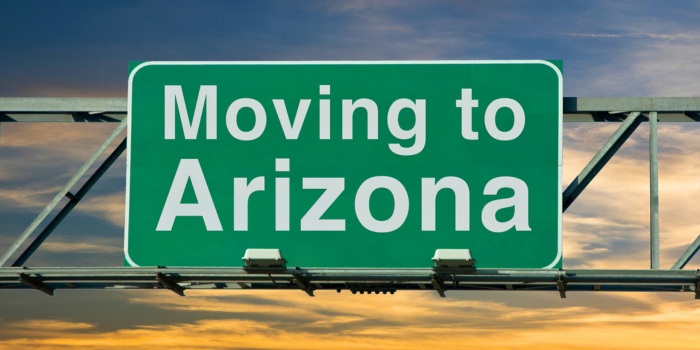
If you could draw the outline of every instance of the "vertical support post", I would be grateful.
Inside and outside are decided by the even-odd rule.
[[[649,133],[650,173],[650,247],[651,269],[660,269],[659,246],[659,206],[658,183],[658,150],[657,127],[657,112],[650,112],[649,117]]]

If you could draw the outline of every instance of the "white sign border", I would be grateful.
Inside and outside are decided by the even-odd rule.
[[[548,66],[554,70],[558,76],[559,92],[558,107],[559,113],[558,142],[558,174],[557,193],[561,193],[562,186],[563,142],[563,77],[561,71],[553,63],[543,60],[436,60],[432,61],[152,61],[141,63],[131,71],[128,81],[127,136],[127,146],[125,218],[124,251],[126,261],[133,267],[140,267],[129,257],[128,246],[128,231],[130,190],[131,143],[132,85],[135,74],[142,68],[153,65],[372,65],[429,64],[542,64]],[[562,259],[563,245],[562,210],[562,196],[558,195],[558,253],[553,262],[541,269],[551,269]]]

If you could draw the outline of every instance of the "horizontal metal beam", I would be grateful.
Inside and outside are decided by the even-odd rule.
[[[257,272],[241,268],[162,268],[151,267],[73,268],[11,268],[0,268],[0,289],[12,289],[33,288],[20,280],[30,278],[34,286],[40,285],[53,289],[171,289],[179,294],[188,289],[284,289],[305,291],[311,296],[315,290],[346,290],[363,293],[392,293],[399,290],[431,290],[439,292],[462,290],[490,290],[545,291],[560,292],[585,291],[653,291],[694,292],[698,283],[697,271],[677,270],[582,270],[578,269],[562,270],[467,268],[453,269],[282,269],[269,273]]]
[[[564,122],[622,122],[630,111],[658,111],[658,122],[700,122],[700,97],[639,97],[617,98],[591,97],[564,97],[563,102]],[[0,122],[120,122],[124,117],[127,111],[127,98],[0,98]]]
[[[127,98],[0,98],[0,111],[5,113],[20,112],[36,112],[67,113],[82,112],[89,113],[120,112],[125,113],[127,109]]]
[[[10,113],[0,113],[0,123],[5,122],[71,122],[83,123],[84,122],[120,122],[126,118],[126,112],[119,112],[91,114],[83,112],[69,113],[42,113],[44,114],[34,112],[29,114],[25,113],[16,114]]]
[[[83,112],[69,113],[0,113],[0,123],[11,122],[29,123],[62,122],[77,123],[96,122],[100,123],[109,122],[120,122],[126,118],[126,112],[116,112],[93,114]],[[588,112],[582,113],[565,113],[563,116],[563,122],[623,122],[630,113]],[[700,113],[696,112],[686,112],[682,113],[658,113],[658,122],[700,122]],[[643,114],[645,122],[648,120],[647,114]]]
[[[563,101],[563,106],[564,112],[596,112],[605,111],[609,112],[620,111],[700,111],[700,97],[620,97],[616,98],[608,97],[565,97]]]
[[[630,113],[626,112],[622,113],[614,113],[602,111],[602,112],[563,113],[563,122],[622,122],[627,119],[627,118]],[[700,112],[659,112],[657,115],[657,122],[700,122]],[[642,117],[644,122],[648,121],[648,113],[642,113]]]

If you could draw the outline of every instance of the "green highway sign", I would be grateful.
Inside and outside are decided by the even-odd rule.
[[[400,268],[430,267],[436,249],[470,249],[478,268],[561,268],[562,246],[561,174],[562,158],[562,84],[561,61],[322,61],[318,62],[146,62],[133,67],[129,77],[125,263],[131,266],[242,266],[246,249],[280,249],[290,267]]]

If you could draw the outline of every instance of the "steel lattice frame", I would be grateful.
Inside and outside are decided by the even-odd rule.
[[[139,267],[87,268],[65,267],[25,267],[25,262],[79,202],[127,147],[125,138],[75,194],[70,190],[126,126],[127,101],[123,98],[0,98],[0,122],[104,122],[119,123],[116,129],[0,258],[0,289],[36,289],[50,295],[57,289],[168,289],[182,296],[189,289],[286,289],[301,290],[313,297],[315,290],[347,290],[353,293],[393,293],[400,290],[434,290],[444,297],[446,291],[471,290],[558,291],[563,299],[568,291],[626,291],[693,292],[696,299],[700,299],[700,271],[681,270],[700,248],[700,235],[687,249],[670,270],[662,270],[659,266],[658,170],[656,123],[661,122],[700,122],[700,98],[563,98],[564,122],[621,122],[620,126],[563,193],[563,211],[568,208],[642,122],[650,122],[650,270],[603,270],[581,269],[554,270],[469,268],[451,269],[438,268],[428,269],[274,269],[202,267],[194,268]],[[32,234],[64,196],[70,200],[38,235]],[[27,246],[10,267],[3,267],[22,246]],[[35,236],[31,244],[24,244],[30,236]]]

